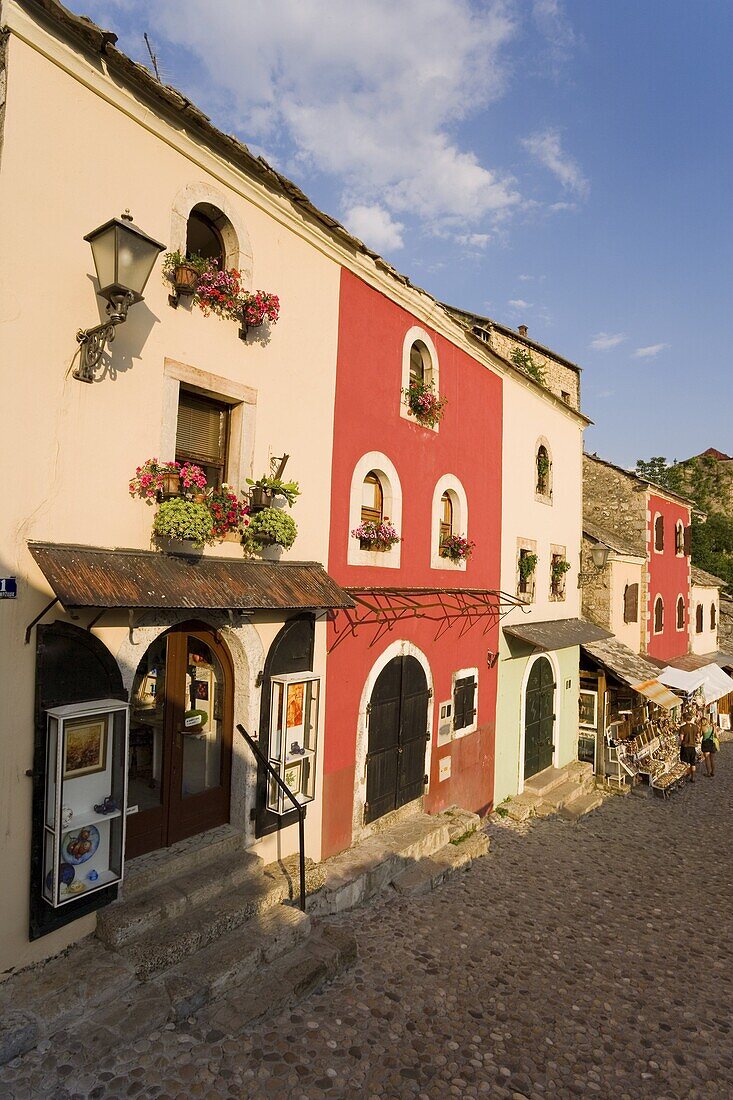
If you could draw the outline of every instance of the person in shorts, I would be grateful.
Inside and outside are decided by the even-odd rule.
[[[716,728],[709,714],[705,714],[701,720],[700,725],[700,731],[702,739],[701,744],[701,748],[707,776],[712,778],[715,773],[715,758],[714,754],[718,752],[718,741]]]
[[[696,769],[698,728],[693,722],[689,711],[684,714],[685,721],[679,729],[680,749],[680,760],[688,766],[687,776],[690,782],[694,782]]]

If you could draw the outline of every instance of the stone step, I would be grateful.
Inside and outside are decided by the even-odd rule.
[[[249,920],[280,904],[288,897],[287,885],[284,879],[277,883],[262,873],[248,876],[244,882],[226,893],[215,897],[202,906],[186,908],[180,916],[167,920],[161,925],[148,929],[140,936],[120,949],[120,953],[132,967],[140,980],[146,981],[156,974],[168,969]]]
[[[521,823],[531,816],[542,803],[542,797],[529,793],[525,790],[523,794],[516,796],[506,803],[507,814],[511,820]]]
[[[246,982],[224,994],[198,1014],[197,1021],[201,1026],[218,1030],[228,1036],[236,1036],[250,1025],[295,1004],[351,966],[357,959],[357,945],[355,937],[344,929],[324,924],[314,928],[306,941],[273,963],[268,969],[264,978],[256,983]]]
[[[586,814],[596,809],[603,803],[604,799],[603,795],[600,791],[594,790],[584,793],[560,810],[561,816],[569,820],[577,820]]]
[[[476,832],[459,843],[452,842],[439,852],[410,866],[396,876],[392,885],[398,894],[410,896],[416,896],[427,893],[440,885],[456,871],[469,869],[474,860],[488,853],[490,842],[488,836],[482,832]]]
[[[123,898],[129,899],[153,886],[187,874],[214,861],[220,857],[228,856],[234,858],[246,849],[243,832],[227,824],[171,845],[132,859],[126,862],[124,882],[122,888]]]
[[[555,788],[567,781],[568,776],[565,768],[559,768],[550,767],[525,780],[524,787],[524,793],[534,795],[543,799]]]
[[[410,818],[384,831],[325,861],[323,865],[325,876],[323,888],[308,903],[309,912],[322,915],[334,914],[352,908],[385,889],[401,871],[411,864],[428,857],[446,846],[450,839],[449,825],[443,815],[432,816],[421,814]]]
[[[250,880],[255,880],[262,875],[263,863],[260,857],[242,850],[221,852],[217,845],[215,858],[203,865],[194,865],[193,869],[174,878],[167,877],[150,885],[144,890],[139,890],[102,910],[98,913],[96,934],[108,946],[118,948],[134,941],[149,931],[195,907],[204,905],[218,896]]]
[[[226,990],[241,984],[305,940],[311,931],[311,918],[298,908],[288,905],[279,905],[259,916],[252,917],[245,924],[212,943],[165,973],[161,980],[170,999],[174,1019],[179,1021],[192,1015]]]
[[[570,778],[576,779],[579,783],[584,784],[588,782],[594,784],[594,776],[593,765],[590,763],[576,760],[567,765],[566,770]]]
[[[583,786],[574,779],[567,779],[564,783],[552,789],[543,799],[543,806],[549,811],[559,812],[563,807],[572,803],[574,799],[581,797],[584,792]]]

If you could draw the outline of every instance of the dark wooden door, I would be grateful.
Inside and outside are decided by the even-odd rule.
[[[373,689],[368,710],[367,799],[365,809],[365,823],[370,822],[419,797],[424,792],[426,743],[429,736],[427,721],[429,694],[425,673],[415,657],[395,657],[381,672]]]
[[[526,779],[551,766],[553,761],[555,712],[555,684],[551,662],[546,658],[541,656],[533,665],[527,682],[525,698],[525,732],[524,777]]]
[[[132,695],[128,802],[139,809],[127,818],[126,858],[168,845],[229,821],[233,699],[233,677],[229,655],[212,633],[204,629],[178,629],[158,639],[149,649],[137,673]]]

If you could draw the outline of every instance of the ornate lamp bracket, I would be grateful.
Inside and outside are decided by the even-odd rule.
[[[76,335],[77,342],[81,345],[79,366],[73,373],[74,378],[89,383],[94,382],[94,371],[100,360],[107,345],[112,343],[115,337],[117,326],[126,320],[129,308],[136,300],[135,295],[130,290],[123,296],[116,296],[114,300],[107,305],[108,320],[90,329],[79,329]]]

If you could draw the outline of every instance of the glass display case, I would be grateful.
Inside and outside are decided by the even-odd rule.
[[[309,803],[315,796],[315,788],[320,678],[312,672],[272,676],[271,697],[269,751],[270,763],[301,804]],[[268,809],[282,816],[293,809],[292,804],[274,780],[270,779],[268,791]]]
[[[54,708],[47,711],[46,785],[44,831],[43,897],[54,908],[122,880],[123,875],[125,820],[127,797],[128,705],[118,700],[106,699]]]

